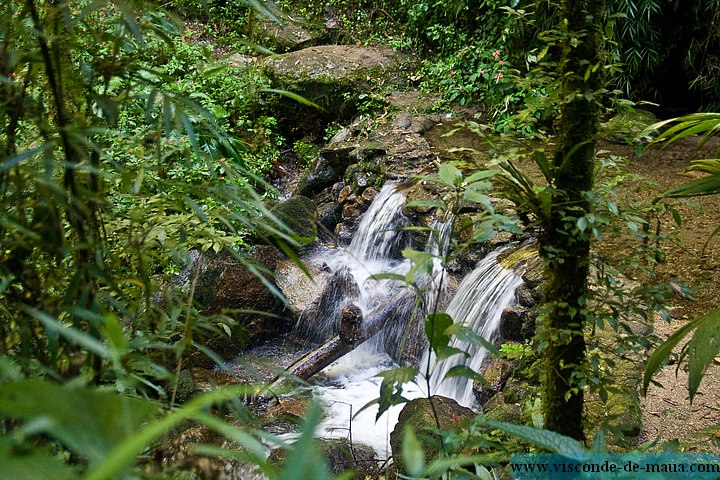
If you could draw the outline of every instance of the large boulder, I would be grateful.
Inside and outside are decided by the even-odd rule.
[[[232,358],[242,348],[289,330],[292,326],[293,320],[283,301],[267,287],[275,285],[272,272],[277,263],[283,256],[273,246],[255,246],[247,257],[239,257],[225,251],[218,254],[191,252],[191,262],[181,274],[180,278],[188,278],[188,283],[194,285],[194,300],[202,312],[207,315],[223,314],[233,321],[233,325],[227,325],[230,334],[225,330],[212,333],[202,330],[203,342],[224,359]],[[191,288],[186,284],[183,288]]]
[[[271,208],[271,211],[277,218],[281,222],[293,232],[293,237],[298,243],[300,247],[313,243],[317,236],[318,209],[310,198],[300,195],[295,195]]]
[[[397,424],[390,436],[390,443],[394,458],[399,458],[402,447],[403,432],[406,427],[412,428],[420,440],[428,437],[439,440],[436,434],[432,432],[432,427],[437,427],[435,414],[433,410],[434,405],[441,429],[449,429],[455,427],[459,427],[474,417],[475,413],[471,409],[462,406],[452,399],[435,395],[429,401],[427,398],[415,399],[405,405],[399,415]],[[423,447],[426,463],[437,457],[439,453],[431,444],[435,442],[423,442]]]
[[[350,45],[326,45],[307,48],[286,54],[268,58],[263,64],[266,73],[277,87],[300,95],[322,107],[331,119],[350,118],[355,112],[356,94],[385,83],[400,83],[403,79],[401,69],[408,57],[387,47],[381,47]]]

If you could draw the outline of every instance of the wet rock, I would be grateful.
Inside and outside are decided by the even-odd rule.
[[[309,397],[295,397],[291,398],[281,398],[274,404],[262,415],[261,420],[264,430],[274,433],[283,433],[292,432],[298,430],[298,426],[302,424],[303,420],[306,416],[311,403]]]
[[[335,321],[345,303],[359,297],[359,288],[348,268],[344,267],[334,272],[325,285],[320,296],[303,311],[298,320],[296,329],[300,335],[314,341],[323,342],[336,334],[336,328]],[[334,321],[323,321],[330,318]]]
[[[319,193],[324,189],[333,185],[337,180],[343,177],[333,168],[325,157],[319,156],[300,180],[297,187],[297,192],[301,195],[309,197],[313,197]]]
[[[474,381],[473,388],[474,395],[482,407],[488,402],[488,400],[503,390],[507,381],[513,372],[515,367],[515,362],[504,358],[497,358],[493,357],[484,363],[479,372],[485,379],[489,385]]]
[[[310,244],[316,239],[317,234],[318,211],[315,204],[307,197],[301,195],[297,195],[289,198],[271,209],[271,211],[283,224],[294,232],[294,238],[302,245],[306,245]]]
[[[328,280],[330,275],[315,264],[308,263],[303,266],[309,271],[311,276],[309,276],[293,261],[289,259],[282,259],[275,268],[276,282],[280,290],[287,300],[289,306],[293,311],[300,312],[304,311],[319,296]]]
[[[520,342],[533,337],[535,330],[535,315],[525,307],[518,305],[516,306],[508,307],[503,311],[500,319],[499,332],[501,337],[506,340],[516,341]]]
[[[436,438],[438,437],[427,428],[436,426],[435,416],[430,401],[426,398],[413,400],[405,405],[399,415],[398,422],[390,436],[390,443],[394,458],[401,458],[400,454],[402,447],[403,430],[407,427],[412,428],[416,434],[421,433]],[[476,415],[471,409],[459,405],[455,400],[436,395],[431,397],[437,414],[441,429],[449,429],[455,427],[459,427]],[[439,453],[434,446],[428,443],[423,443],[423,449],[426,463],[437,457]]]
[[[336,202],[328,202],[318,205],[318,222],[322,229],[323,238],[325,238],[329,233],[334,231],[335,227],[342,217],[342,209]]]
[[[340,223],[336,226],[335,233],[337,240],[340,245],[348,245],[351,243],[355,230],[355,226],[357,222],[347,222],[345,223]]]
[[[529,285],[523,283],[516,290],[515,295],[519,305],[527,308],[531,308],[537,305],[541,301],[541,296],[537,289],[534,290],[527,286]]]
[[[254,274],[246,265],[251,262],[249,258],[241,259],[227,252],[216,254],[195,252],[193,261],[184,270],[180,277],[186,277],[188,281],[185,288],[189,289],[192,282],[195,286],[194,298],[203,313],[210,315],[223,313],[235,323],[229,326],[230,336],[224,331],[211,332],[206,330],[198,330],[198,340],[202,341],[224,359],[232,358],[243,347],[288,330],[293,322],[283,302],[272,293],[264,283],[275,284],[271,271],[283,256],[278,250],[270,246],[257,246],[252,249],[250,256],[253,264],[261,265]],[[211,362],[202,355],[198,355],[196,366],[209,366]],[[264,281],[257,276],[262,274]]]
[[[404,77],[401,73],[401,67],[408,57],[394,51],[390,48],[353,45],[325,45],[308,48],[280,56],[268,58],[263,65],[266,72],[278,87],[297,93],[321,106],[332,117],[339,118],[352,116],[355,110],[355,93],[367,90],[380,84],[404,82]]]

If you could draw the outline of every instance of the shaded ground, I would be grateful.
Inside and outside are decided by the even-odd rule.
[[[672,300],[675,307],[671,323],[658,319],[655,323],[655,333],[663,339],[692,319],[715,308],[720,308],[720,237],[715,237],[704,247],[713,230],[720,224],[720,196],[695,197],[686,201],[672,201],[682,216],[682,226],[677,226],[669,215],[661,222],[663,231],[676,235],[679,243],[665,242],[666,261],[657,267],[658,281],[672,281],[679,278],[686,280],[692,288],[697,301],[690,301],[678,297]],[[643,428],[640,441],[650,441],[660,437],[663,441],[677,438],[686,450],[720,452],[720,365],[715,364],[710,367],[692,404],[687,391],[687,375],[682,364],[676,376],[677,365],[667,365],[655,378],[663,387],[652,386],[643,401]],[[654,184],[632,192],[638,197],[649,202],[661,192],[703,175],[684,171],[692,159],[715,157],[719,142],[715,140],[700,151],[697,147],[698,139],[690,139],[662,148],[653,148],[639,158],[635,157],[634,148],[605,144],[599,146],[632,158],[631,170],[646,177]]]

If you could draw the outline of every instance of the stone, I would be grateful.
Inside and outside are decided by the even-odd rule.
[[[333,202],[327,202],[318,206],[318,222],[322,229],[322,233],[327,234],[322,237],[324,238],[334,231],[336,225],[341,220],[342,210],[338,204]]]
[[[311,166],[305,173],[300,180],[297,187],[297,193],[307,197],[312,197],[316,195],[326,188],[331,186],[343,177],[331,165],[326,158],[321,155],[315,160]]]
[[[294,92],[319,105],[330,120],[352,117],[356,110],[357,93],[388,83],[402,84],[406,79],[402,72],[402,65],[410,58],[387,47],[352,45],[324,45],[307,48],[283,55],[268,58],[263,64],[264,70],[278,88]]]
[[[516,290],[515,294],[519,305],[523,307],[529,308],[533,307],[537,305],[541,299],[539,292],[536,290],[531,289],[528,285],[523,283]]]
[[[317,235],[318,210],[315,204],[307,197],[300,195],[296,195],[291,197],[272,208],[271,211],[284,225],[294,232],[293,238],[298,241],[301,245],[306,245],[310,244],[316,239]]]
[[[361,196],[361,197],[366,203],[371,204],[374,199],[379,192],[374,188],[372,187],[367,187],[363,192]]]
[[[437,426],[430,400],[432,401],[437,414],[441,429],[447,429],[455,427],[460,427],[476,415],[471,409],[462,406],[452,399],[436,395],[429,400],[425,398],[412,400],[405,405],[399,415],[397,423],[390,436],[390,443],[394,458],[401,458],[403,432],[406,426],[412,428],[416,434],[420,433],[437,438],[428,428]],[[436,458],[439,453],[431,444],[423,443],[423,449],[426,463]]]
[[[619,113],[606,122],[601,125],[601,132],[607,140],[621,144],[632,144],[650,139],[646,130],[651,125],[657,122],[657,117],[652,113],[648,111],[640,109],[627,109]]]
[[[348,199],[352,193],[352,189],[349,185],[345,185],[340,191],[338,197],[338,203],[340,204],[344,204]]]
[[[490,398],[502,391],[515,368],[515,362],[501,357],[493,357],[486,361],[482,366],[479,373],[484,377],[488,384],[488,386],[480,382],[474,382],[473,387],[474,394],[480,405],[484,406]]]
[[[277,265],[275,270],[276,280],[278,287],[287,300],[289,306],[293,311],[302,312],[311,305],[314,300],[318,297],[331,275],[320,267],[313,263],[309,262],[304,265],[305,269],[309,271],[311,276],[308,276],[295,261],[288,259],[282,259]]]
[[[209,315],[224,314],[233,322],[228,326],[229,334],[223,330],[212,331],[204,329],[196,330],[197,340],[202,342],[222,358],[229,359],[236,355],[240,349],[289,330],[292,324],[292,317],[282,301],[264,284],[276,285],[271,272],[283,256],[276,248],[266,245],[254,246],[248,257],[238,257],[231,253],[222,251],[218,254],[194,252],[191,256],[191,261],[183,270],[176,281],[187,279],[186,283],[180,283],[181,288],[189,290],[194,283],[194,298],[202,313]],[[188,362],[187,366],[212,366],[212,361],[198,352],[194,352]],[[256,265],[255,269],[257,273],[248,268],[249,264]]]
[[[499,327],[499,332],[501,337],[506,340],[516,341],[521,342],[532,337],[534,333],[534,324],[535,316],[531,315],[528,309],[519,305],[505,308],[501,315]],[[527,328],[525,324],[531,324],[532,328]],[[525,336],[530,332],[531,336]]]
[[[323,342],[335,335],[337,330],[335,322],[324,322],[320,320],[328,318],[336,320],[346,301],[356,299],[359,295],[359,287],[346,266],[337,270],[328,278],[318,298],[308,305],[306,309],[302,311],[296,326],[296,331],[303,337],[314,341]]]

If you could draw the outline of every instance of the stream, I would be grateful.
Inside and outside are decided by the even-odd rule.
[[[430,392],[452,398],[463,406],[476,407],[471,381],[462,377],[440,380],[451,368],[462,363],[477,371],[486,356],[486,349],[454,340],[452,345],[469,353],[467,359],[460,354],[440,362],[428,354],[426,345],[417,345],[417,329],[421,329],[428,305],[448,295],[444,271],[438,258],[434,263],[432,272],[421,279],[425,292],[421,298],[396,279],[373,279],[373,275],[388,273],[403,275],[411,268],[411,262],[402,257],[401,251],[410,244],[408,232],[402,229],[411,223],[402,213],[405,197],[402,186],[388,183],[381,190],[363,217],[348,248],[323,248],[303,259],[306,264],[315,264],[333,273],[332,281],[342,282],[342,286],[331,290],[336,293],[320,299],[321,308],[316,315],[300,316],[295,333],[321,343],[336,334],[338,313],[345,303],[354,303],[366,315],[385,305],[393,298],[404,295],[409,297],[381,332],[329,366],[314,378],[313,394],[325,407],[326,415],[317,434],[322,437],[344,438],[371,446],[382,460],[390,456],[389,438],[403,405],[393,407],[376,421],[377,405],[361,411],[364,406],[378,397],[381,378],[377,377],[378,373],[397,366],[405,350],[425,352],[419,362],[421,372],[430,371]],[[490,341],[495,340],[502,310],[515,302],[515,290],[522,282],[520,274],[499,265],[496,258],[499,252],[493,252],[478,263],[475,269],[463,279],[445,310],[457,322],[462,322]],[[403,396],[409,400],[427,396],[427,381],[421,373],[413,383],[405,384]],[[443,241],[436,242],[432,234],[425,251],[438,256]],[[447,235],[450,222],[435,224],[441,240]]]

